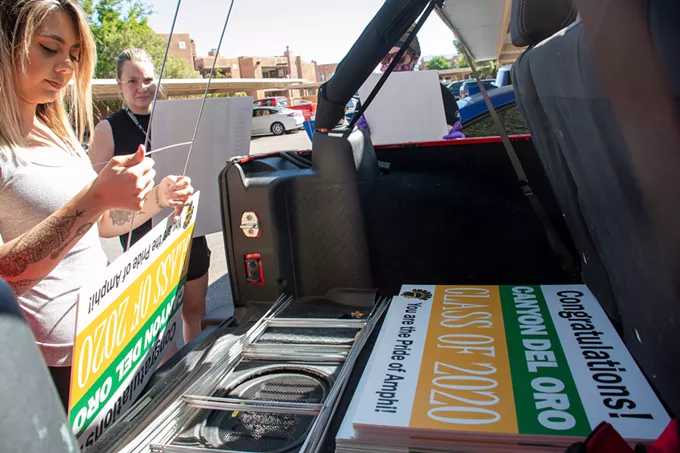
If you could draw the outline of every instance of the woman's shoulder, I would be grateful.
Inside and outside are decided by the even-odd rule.
[[[4,146],[0,146],[0,187],[2,184],[2,182],[6,180],[17,168],[26,163],[23,159],[21,159],[17,152],[9,147]]]
[[[98,124],[107,123],[112,127],[114,127],[122,121],[124,121],[126,117],[125,111],[121,109],[115,112],[107,117]]]

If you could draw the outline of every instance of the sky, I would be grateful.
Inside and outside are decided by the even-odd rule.
[[[383,0],[236,0],[220,53],[224,57],[282,55],[288,45],[292,52],[307,61],[315,60],[320,64],[340,62],[383,3]],[[189,33],[196,43],[198,56],[206,55],[210,49],[216,48],[229,6],[230,0],[182,0],[175,28],[175,33]],[[418,34],[421,45],[423,56],[454,55],[456,51],[452,43],[453,35],[434,12]],[[177,0],[144,0],[153,7],[154,13],[149,20],[150,25],[157,33],[169,33],[177,4]]]

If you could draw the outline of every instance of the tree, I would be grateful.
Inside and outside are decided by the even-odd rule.
[[[81,5],[87,14],[90,27],[94,37],[97,49],[97,61],[94,78],[116,78],[116,61],[118,56],[123,50],[134,47],[145,49],[150,55],[159,74],[166,47],[166,40],[159,36],[148,24],[148,18],[153,12],[150,7],[141,0],[82,0]],[[182,78],[198,78],[198,74],[188,62],[176,56],[168,56],[163,75],[163,79]],[[121,107],[122,101],[95,101],[95,121],[99,121]]]
[[[148,18],[153,12],[150,7],[141,0],[82,0],[82,6],[88,15],[90,27],[95,39],[98,55],[97,63],[95,71],[95,78],[116,78],[115,64],[119,53],[127,48],[135,47],[142,48],[150,54],[158,71],[162,62],[167,42],[148,26]],[[197,78],[198,74],[189,63],[177,56],[168,56],[164,73],[164,78]]]
[[[441,70],[450,69],[451,65],[447,59],[442,56],[436,56],[431,59],[425,66],[427,70]]]
[[[481,79],[489,78],[490,77],[495,78],[496,74],[496,61],[485,61],[483,62],[475,62],[475,67]],[[469,63],[467,59],[463,50],[462,45],[458,40],[454,40],[454,45],[458,52],[459,56],[455,59],[454,66],[457,68],[466,68],[470,67]]]

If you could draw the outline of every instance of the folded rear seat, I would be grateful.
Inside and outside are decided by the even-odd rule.
[[[645,211],[643,194],[619,127],[597,74],[582,23],[576,18],[569,0],[514,0],[511,27],[513,43],[518,46],[530,46],[513,65],[512,76],[518,104],[532,133],[533,140],[581,257],[583,278],[622,333],[627,345],[663,398],[675,413],[680,412],[680,368],[675,351],[680,344],[680,295],[677,290],[680,276],[674,274],[661,256],[662,246]],[[648,22],[659,47],[666,55],[666,60],[674,60],[680,47],[678,27],[669,25],[667,14],[659,14],[651,1]],[[640,96],[641,106],[644,101],[644,87],[631,87],[631,96]],[[674,85],[677,100],[680,84],[676,71]],[[666,66],[670,70],[679,63],[673,61]]]

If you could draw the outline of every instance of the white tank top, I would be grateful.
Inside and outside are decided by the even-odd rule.
[[[26,163],[19,164],[0,158],[0,236],[3,242],[9,242],[34,227],[66,203],[96,177],[89,158],[72,156],[58,149],[41,148],[24,151],[20,154]],[[54,270],[38,284],[18,299],[48,366],[71,366],[72,350],[74,341],[77,294],[79,289],[107,266],[108,262],[100,241],[96,223],[73,247]]]

